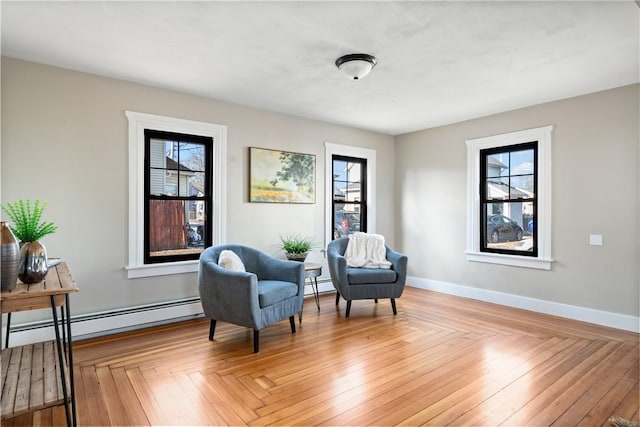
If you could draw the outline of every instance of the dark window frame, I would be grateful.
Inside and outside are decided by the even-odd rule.
[[[332,188],[331,214],[332,214],[331,222],[332,228],[331,232],[332,240],[335,240],[335,234],[336,226],[335,222],[336,202],[345,205],[360,205],[360,232],[367,232],[367,159],[355,157],[334,154],[332,155],[331,168],[332,178],[331,182]],[[356,202],[336,199],[335,177],[334,164],[335,161],[342,161],[360,164],[360,200]]]
[[[203,201],[205,206],[205,223],[203,229],[203,249],[212,245],[212,222],[211,215],[213,204],[213,194],[212,190],[213,176],[213,137],[164,131],[150,129],[144,129],[144,235],[143,254],[144,264],[158,264],[199,259],[200,253],[165,255],[150,257],[150,236],[149,205],[152,200],[160,200]],[[204,174],[205,178],[203,196],[183,196],[155,195],[151,194],[151,179],[150,175],[151,167],[150,149],[151,139],[158,139],[198,144],[202,144],[205,149],[205,167]]]
[[[480,201],[479,205],[480,227],[480,252],[494,253],[508,255],[513,255],[533,257],[538,257],[538,228],[536,219],[538,218],[538,200],[539,196],[538,185],[539,178],[538,171],[538,141],[527,142],[484,149],[479,150],[480,173],[479,186]],[[491,248],[487,247],[487,208],[489,204],[498,202],[494,199],[488,199],[487,194],[487,182],[490,178],[487,175],[487,158],[493,154],[511,153],[526,150],[533,150],[533,174],[534,178],[533,187],[533,197],[527,198],[518,198],[501,200],[502,203],[532,203],[532,207],[534,223],[532,236],[533,242],[533,246],[532,251],[527,251],[499,248]],[[511,175],[511,164],[508,179],[512,177],[522,176],[517,174]]]

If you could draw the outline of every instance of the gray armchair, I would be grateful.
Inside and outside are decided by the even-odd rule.
[[[407,272],[407,256],[393,250],[386,246],[386,258],[391,264],[391,269],[364,268],[348,267],[344,256],[349,240],[348,238],[340,238],[330,242],[327,249],[328,265],[333,284],[337,292],[335,305],[339,304],[340,295],[347,301],[346,318],[349,318],[352,300],[374,299],[376,303],[378,299],[390,299],[394,316],[397,314],[395,299],[400,297],[404,290]]]
[[[228,244],[208,248],[200,255],[198,280],[200,297],[205,316],[211,319],[209,335],[209,340],[213,340],[217,320],[253,328],[254,348],[256,354],[259,350],[259,331],[288,317],[292,333],[296,333],[294,315],[301,312],[304,298],[304,263],[276,259],[256,249],[242,245]],[[238,256],[244,265],[246,272],[229,270],[218,265],[219,255],[224,250],[231,250]]]

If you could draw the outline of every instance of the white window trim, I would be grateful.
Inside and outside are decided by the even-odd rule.
[[[551,199],[552,189],[551,184],[552,178],[551,171],[551,134],[553,125],[493,136],[467,140],[467,248],[466,253],[468,261],[491,263],[539,269],[550,270],[553,260],[551,254]],[[538,141],[537,155],[538,161],[538,178],[537,211],[536,226],[538,230],[538,256],[534,257],[489,253],[480,251],[480,222],[479,218],[480,200],[480,150],[523,143]]]
[[[339,155],[366,159],[367,163],[367,233],[375,233],[376,215],[376,201],[375,197],[376,191],[376,150],[325,142],[325,247],[333,240],[332,227],[332,188],[333,184],[332,167],[333,155]]]
[[[124,111],[129,123],[129,234],[128,263],[126,269],[128,278],[135,278],[194,272],[198,270],[198,260],[183,261],[154,264],[144,264],[144,148],[145,144],[144,130],[149,129],[187,134],[206,136],[213,138],[213,185],[212,192],[213,196],[212,211],[212,240],[214,244],[224,243],[226,239],[226,161],[226,151],[227,127],[223,125],[173,118],[129,111]]]

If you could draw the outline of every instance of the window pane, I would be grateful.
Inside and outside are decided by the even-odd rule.
[[[347,205],[343,213],[344,217],[348,223],[349,233],[360,232],[361,222],[361,214],[359,208],[361,207],[358,205]]]
[[[200,254],[204,248],[204,238],[205,220],[204,203],[178,200],[149,200],[149,254],[151,258],[160,256],[194,254]],[[202,203],[201,207],[197,207],[197,203]]]
[[[485,237],[484,248],[528,252],[533,252],[533,237],[534,223],[533,202],[516,202],[514,203],[486,203],[485,228]]]
[[[510,197],[509,177],[505,178],[493,178],[487,180],[487,186],[486,191],[488,200],[506,200]]]
[[[196,172],[196,171],[203,172],[205,169],[205,146],[202,144],[181,142],[179,145],[179,159],[180,169]]]
[[[534,193],[534,175],[522,175],[518,176],[511,176],[511,185],[510,198],[512,199],[533,198],[535,194]]]
[[[361,196],[361,190],[360,183],[358,182],[352,182],[347,185],[346,192],[346,200],[351,201],[359,201]]]
[[[347,183],[342,181],[334,181],[334,194],[333,196],[334,200],[341,201],[346,200],[347,187]]]
[[[166,160],[169,153],[171,149],[171,143],[163,140],[152,138],[150,141],[150,154],[149,152],[150,166],[153,168],[166,168],[167,166]]]
[[[334,178],[335,180],[346,181],[347,179],[347,174],[348,170],[346,161],[338,160],[334,160],[333,163],[333,168]]]
[[[334,239],[347,236],[352,233],[349,228],[349,223],[346,219],[344,215],[344,203],[334,203],[334,224],[333,237]]]
[[[360,164],[361,163],[353,162],[347,162],[347,178],[349,182],[360,182],[361,175]]]
[[[165,175],[164,190],[163,194],[170,196],[178,196],[178,174],[174,171],[166,171]]]
[[[178,196],[178,176],[177,171],[171,171],[163,169],[150,169],[149,173],[150,177],[150,194],[158,196],[160,195],[173,196]]]
[[[509,152],[506,153],[500,153],[487,156],[487,162],[486,167],[487,173],[487,177],[494,177],[509,176]]]
[[[361,230],[361,217],[360,206],[357,204],[352,204],[334,203],[334,238],[344,237]]]
[[[188,196],[205,197],[205,172],[196,172],[188,177]]]
[[[530,149],[526,150],[518,151],[511,152],[511,157],[510,161],[511,169],[511,175],[529,175],[534,173],[534,150]]]
[[[165,193],[165,169],[150,169],[149,174],[150,172],[150,194],[155,195],[161,195]]]

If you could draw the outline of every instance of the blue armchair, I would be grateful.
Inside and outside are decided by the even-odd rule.
[[[213,340],[217,320],[253,328],[254,353],[259,352],[259,331],[288,317],[292,333],[296,333],[294,315],[301,312],[304,298],[304,263],[276,259],[256,249],[242,245],[228,244],[208,248],[200,255],[198,280],[200,297],[205,316],[211,319],[209,335],[209,340]],[[241,260],[245,271],[235,271],[221,267],[218,262],[222,250],[232,250]]]
[[[334,240],[330,242],[327,249],[328,265],[333,284],[337,291],[336,300],[337,306],[341,295],[347,301],[346,318],[350,316],[351,304],[353,300],[372,299],[377,303],[378,299],[390,299],[394,316],[397,314],[395,299],[400,297],[404,290],[407,272],[407,256],[391,249],[386,245],[386,258],[391,264],[391,269],[348,267],[346,258],[344,256],[350,239],[345,237]]]

